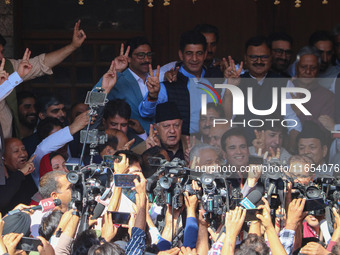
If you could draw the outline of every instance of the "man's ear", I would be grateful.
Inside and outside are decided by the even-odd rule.
[[[179,50],[178,53],[180,60],[183,61],[183,54],[181,50]]]
[[[104,118],[102,118],[102,123],[104,126],[106,130],[106,119]]]
[[[153,125],[154,129],[158,132],[159,130],[158,123],[154,123]]]
[[[326,145],[323,145],[323,149],[322,147],[323,151],[323,157],[325,158],[327,154],[328,150],[328,149]]]
[[[56,199],[58,198],[58,193],[56,192],[52,192],[51,194],[51,198]]]
[[[41,120],[45,119],[46,117],[46,115],[45,114],[40,112],[38,115]]]

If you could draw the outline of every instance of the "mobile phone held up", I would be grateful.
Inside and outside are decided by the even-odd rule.
[[[134,180],[135,179],[137,179],[139,181],[140,181],[140,177],[138,175],[128,174],[114,174],[114,179],[115,187],[128,188],[130,188],[135,187]]]
[[[130,217],[131,216],[130,213],[116,212],[110,212],[112,215],[112,219],[114,224],[123,224],[127,225],[129,223]]]
[[[37,247],[40,245],[43,246],[41,241],[39,239],[27,237],[22,237],[20,241],[17,246],[17,250],[32,251],[38,251]]]

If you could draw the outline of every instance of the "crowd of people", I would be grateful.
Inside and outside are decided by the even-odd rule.
[[[145,37],[134,37],[121,45],[120,53],[114,58],[108,70],[93,88],[93,93],[107,93],[107,102],[94,110],[81,98],[68,109],[72,102],[65,102],[59,94],[48,94],[38,99],[23,83],[17,92],[19,83],[45,75],[52,75],[52,69],[85,43],[86,35],[77,21],[71,43],[58,50],[31,58],[31,51],[27,48],[21,60],[4,58],[3,50],[7,41],[0,36],[0,254],[24,254],[22,243],[26,236],[40,241],[37,249],[40,254],[282,254],[340,254],[339,178],[340,164],[340,25],[331,31],[316,31],[310,37],[307,45],[298,51],[294,60],[292,48],[293,40],[287,33],[279,32],[251,37],[245,44],[244,61],[237,62],[232,56],[216,57],[220,31],[213,25],[201,24],[181,35],[178,51],[178,59],[161,67],[152,65],[152,46]],[[88,193],[79,194],[79,188],[68,174],[72,163],[80,169],[90,164],[102,165],[105,156],[112,156],[114,160],[96,180],[106,187],[105,196],[101,192],[95,199],[96,203],[84,210]],[[105,132],[107,139],[96,146],[96,153],[89,145],[83,146],[80,133],[88,127]],[[118,187],[114,177],[123,174],[135,175],[133,188]],[[116,223],[112,212],[130,213],[128,224]],[[50,199],[57,201],[51,210],[35,207]],[[274,166],[280,170],[271,175],[265,172],[267,166]],[[310,190],[321,193],[316,198],[309,194]],[[151,164],[154,159],[160,160],[158,165]],[[100,204],[102,210],[96,211],[96,204]],[[249,210],[247,200],[255,211]],[[168,161],[178,165],[166,165]]]

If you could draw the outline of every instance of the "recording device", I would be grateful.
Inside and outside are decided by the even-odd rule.
[[[105,135],[105,131],[98,131],[98,129],[93,129],[88,131],[86,130],[81,130],[80,133],[80,143],[84,143],[89,144],[95,147],[96,146],[99,144],[105,144],[105,142],[107,142],[108,137],[106,133]]]
[[[294,187],[296,190],[295,195],[293,192],[292,197],[293,198],[306,198],[306,202],[305,204],[304,211],[314,211],[321,210],[325,209],[326,205],[325,200],[326,202],[326,194],[316,186],[315,185],[314,183],[310,183],[309,185],[302,185],[298,183],[294,183],[293,189]]]
[[[52,198],[48,198],[40,201],[38,206],[30,207],[32,208],[23,209],[23,211],[38,210],[42,210],[42,212],[52,211],[55,207],[61,205],[61,200],[59,199],[55,199],[53,200]],[[20,212],[22,210],[17,209],[15,210],[11,210],[13,211],[8,212],[8,215],[12,215]]]
[[[255,189],[246,196],[240,203],[246,210],[246,214],[245,221],[251,221],[258,220],[258,217],[257,219],[256,214],[261,214],[263,210],[257,209],[258,204],[264,204],[262,203],[261,203],[262,193],[259,191]]]
[[[94,88],[98,91],[88,91],[85,100],[85,104],[89,105],[90,108],[95,107],[101,106],[105,106],[105,104],[107,101],[107,94],[102,91],[104,91],[102,88],[98,87]]]
[[[207,222],[209,222],[213,229],[216,229],[221,222],[221,215],[224,215],[229,208],[229,193],[227,183],[223,176],[219,176],[215,174],[203,174],[200,179],[202,187],[202,196],[201,200],[202,206],[205,211],[204,215],[203,215]]]
[[[112,219],[114,224],[123,224],[127,225],[129,222],[131,214],[130,213],[114,212],[110,212],[112,215]]]
[[[40,245],[43,246],[41,240],[34,238],[26,237],[22,237],[16,248],[17,250],[32,251],[38,251],[38,248],[36,248]]]
[[[228,190],[226,182],[224,178],[222,177],[215,176],[214,174],[203,174],[200,180],[202,185],[203,190],[202,201],[202,205],[204,209],[207,213],[212,213],[216,215],[220,215],[223,214],[223,207],[226,201],[228,194]]]
[[[94,156],[98,154],[95,148],[98,144],[104,144],[107,140],[107,136],[106,134],[95,129],[90,130],[91,118],[97,115],[97,111],[100,106],[104,106],[107,101],[107,95],[102,88],[96,88],[98,91],[89,91],[84,102],[89,105],[90,109],[89,113],[90,117],[86,130],[82,130],[80,134],[80,139],[83,144],[80,160],[77,168],[75,168],[67,174],[67,178],[70,183],[73,184],[72,189],[72,198],[68,208],[77,209],[81,214],[81,218],[78,233],[78,235],[88,228],[89,215],[93,213],[95,208],[96,210],[96,217],[99,217],[103,209],[101,204],[96,208],[97,202],[96,202],[95,198],[102,195],[110,185],[110,180],[108,174],[107,167],[103,162],[100,164],[94,164],[93,161]],[[82,165],[86,144],[89,144],[90,150],[90,164],[83,167]],[[101,175],[106,174],[106,183],[103,185],[100,180]]]
[[[255,209],[257,208],[257,204],[261,201],[262,195],[262,193],[261,192],[257,190],[254,190],[247,195],[240,203],[245,209]]]
[[[262,214],[262,211],[264,210],[255,208],[253,209],[247,209],[246,212],[245,222],[250,221],[255,221],[260,220],[255,216],[258,214]]]
[[[155,201],[157,205],[161,205],[168,204],[172,206],[172,208],[176,210],[180,208],[184,205],[183,194],[189,181],[189,177],[190,169],[185,167],[186,164],[184,160],[181,160],[177,158],[174,159],[170,162],[163,160],[159,158],[154,158],[150,165],[157,166],[159,167],[155,174],[148,178],[148,187],[147,189],[150,201]],[[155,187],[152,190],[151,187]],[[156,165],[158,163],[161,165]],[[163,176],[159,178],[162,174]]]
[[[136,179],[139,181],[140,181],[140,177],[138,175],[130,174],[116,174],[113,176],[114,178],[115,187],[128,188],[136,187],[135,186],[134,180]]]
[[[78,168],[78,163],[65,163],[65,165],[68,171],[76,171]]]
[[[118,159],[118,163],[122,160],[122,156],[116,155],[104,155],[103,158],[103,164],[108,167],[113,169],[114,167],[114,162],[117,158]]]

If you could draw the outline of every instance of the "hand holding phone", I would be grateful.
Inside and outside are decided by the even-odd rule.
[[[116,174],[115,173],[114,178],[115,187],[130,188],[135,187],[135,185],[133,181],[134,179],[138,179],[138,181],[140,181],[140,177],[138,175],[130,174]]]
[[[26,237],[22,237],[17,246],[18,251],[19,250],[30,251],[38,251],[38,247],[39,245],[43,246],[41,240],[34,238]]]
[[[262,214],[262,209],[254,208],[256,209],[248,209],[246,210],[246,214],[245,221],[255,221],[260,220],[255,216],[258,214]]]
[[[116,224],[127,225],[129,222],[131,214],[130,213],[116,212],[110,212],[112,215],[112,220],[113,224]]]

